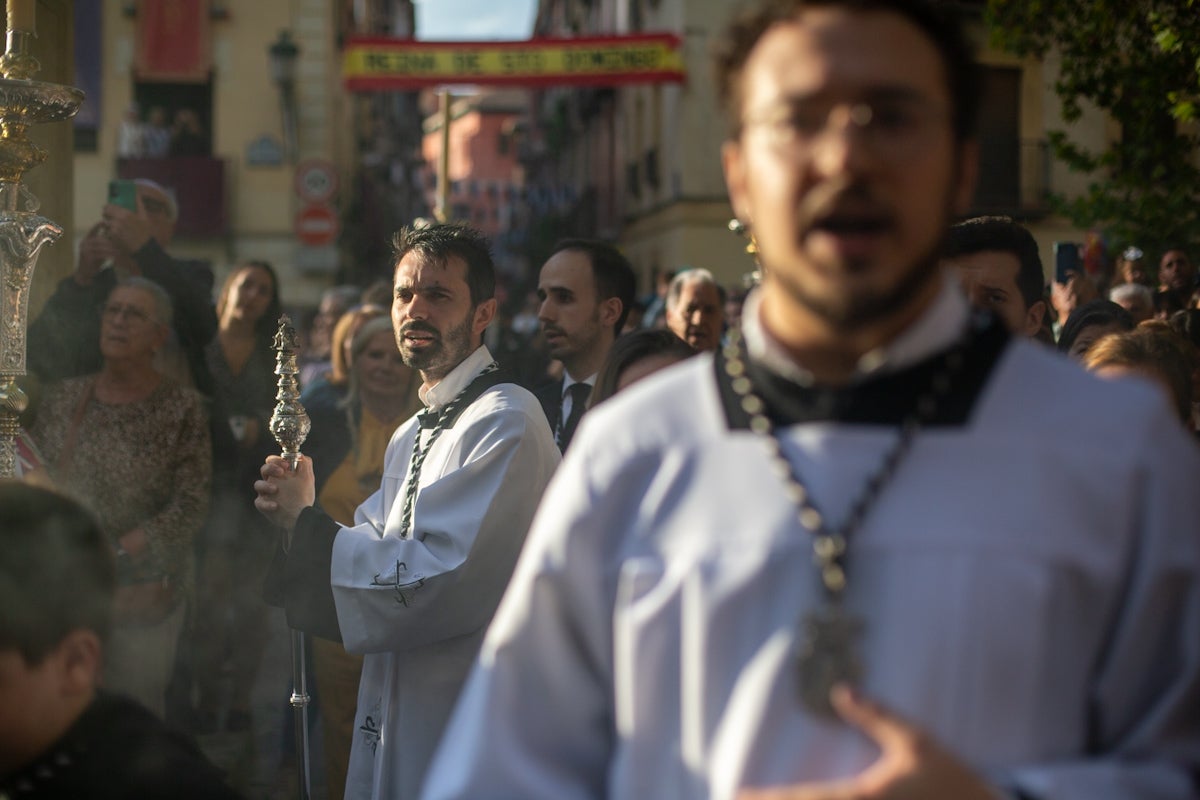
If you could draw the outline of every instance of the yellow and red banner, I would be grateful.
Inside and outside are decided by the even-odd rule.
[[[388,38],[350,38],[344,43],[343,70],[344,87],[352,91],[407,90],[444,85],[465,84],[496,86],[542,87],[558,85],[601,86],[643,83],[683,82],[685,74],[680,38],[672,34],[640,34],[624,36],[568,38],[548,38],[503,42],[435,42]]]

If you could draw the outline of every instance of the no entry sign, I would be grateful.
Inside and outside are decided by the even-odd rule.
[[[330,207],[323,205],[308,205],[298,212],[294,220],[294,233],[301,243],[310,247],[320,247],[333,243],[340,232],[340,226],[336,214]]]

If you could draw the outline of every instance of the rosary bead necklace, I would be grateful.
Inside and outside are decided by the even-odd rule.
[[[841,525],[829,525],[793,464],[784,453],[780,435],[767,414],[767,405],[756,392],[747,368],[748,359],[741,331],[734,329],[722,351],[723,366],[743,411],[748,415],[750,430],[764,441],[773,472],[782,480],[787,497],[796,507],[799,524],[812,538],[813,559],[821,581],[823,603],[819,608],[804,615],[800,623],[796,657],[799,696],[807,711],[824,718],[838,717],[830,702],[830,692],[837,683],[860,684],[864,672],[859,643],[865,625],[863,620],[845,609],[844,600],[847,583],[846,555],[849,539],[856,533],[912,449],[917,433],[933,419],[964,363],[971,336],[964,336],[943,356],[928,387],[899,426],[898,435],[858,493]]]

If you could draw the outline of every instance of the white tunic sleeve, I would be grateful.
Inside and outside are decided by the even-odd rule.
[[[1139,528],[1127,557],[1129,568],[1125,595],[1113,620],[1107,645],[1095,670],[1090,726],[1093,741],[1082,744],[1088,752],[1051,761],[1016,766],[1002,781],[1036,798],[1047,800],[1183,800],[1196,797],[1200,789],[1189,775],[1200,776],[1200,493],[1196,492],[1200,461],[1195,444],[1172,417],[1165,413],[1149,419],[1144,449],[1128,457],[1142,460],[1130,473],[1140,482],[1141,512],[1131,523]]]
[[[515,562],[538,498],[558,461],[558,454],[536,401],[514,404],[504,391],[492,391],[480,398],[434,443],[426,457],[414,509],[412,538],[398,538],[405,480],[415,424],[399,429],[389,449],[382,487],[356,512],[356,527],[341,529],[333,543],[331,582],[345,648],[353,653],[400,652],[479,631],[492,616]]]

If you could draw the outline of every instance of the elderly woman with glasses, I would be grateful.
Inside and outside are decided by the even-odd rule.
[[[110,689],[127,693],[162,715],[165,692],[185,614],[185,599],[191,588],[193,538],[207,511],[212,467],[208,419],[201,395],[164,377],[155,366],[155,356],[170,334],[171,304],[164,290],[152,281],[134,276],[117,283],[102,307],[99,336],[103,367],[96,373],[66,380],[48,389],[31,432],[42,450],[51,478],[59,488],[84,504],[97,518],[112,547],[118,570],[115,625],[106,659],[104,683]],[[71,591],[69,586],[47,587],[48,591]]]

